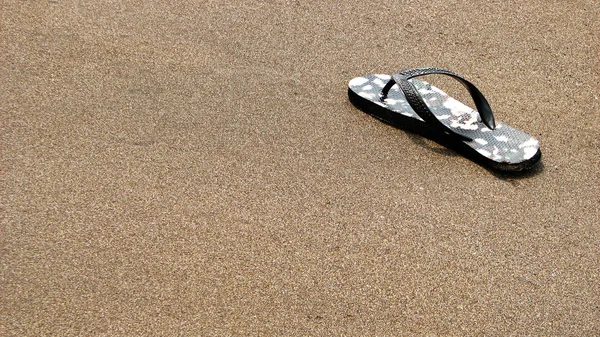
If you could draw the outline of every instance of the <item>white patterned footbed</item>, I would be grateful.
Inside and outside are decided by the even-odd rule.
[[[497,162],[520,163],[533,157],[539,151],[539,144],[538,140],[522,131],[513,128],[500,122],[496,121],[496,129],[492,130],[482,123],[476,111],[451,97],[438,88],[426,82],[414,78],[409,81],[415,86],[429,108],[444,125],[474,140],[464,142],[484,156]],[[383,87],[391,79],[390,75],[373,74],[352,79],[349,83],[349,88],[360,96],[374,103],[407,117],[422,120],[411,108],[401,90],[395,85],[391,88],[385,100],[381,102],[379,97]]]

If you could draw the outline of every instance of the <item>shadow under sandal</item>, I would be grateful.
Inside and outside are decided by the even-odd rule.
[[[504,171],[522,171],[533,167],[541,160],[541,153],[538,140],[524,132],[495,121],[490,107],[486,99],[474,85],[462,77],[449,71],[437,68],[418,68],[402,71],[391,76],[385,75],[373,74],[355,78],[350,81],[348,92],[350,101],[359,109],[389,124],[424,136],[450,148],[470,159],[492,169]],[[431,74],[439,74],[451,76],[465,86],[473,98],[477,111],[470,108],[428,83],[414,78]]]

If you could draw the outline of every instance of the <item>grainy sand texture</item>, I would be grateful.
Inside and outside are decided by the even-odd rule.
[[[473,1],[124,1],[0,1],[0,336],[600,336],[599,236],[599,2],[591,0]],[[488,98],[498,120],[529,133],[540,139],[544,164],[526,175],[514,176],[494,173],[437,144],[385,124],[360,111],[347,100],[348,80],[368,73],[390,73],[419,65],[447,68],[474,82]]]

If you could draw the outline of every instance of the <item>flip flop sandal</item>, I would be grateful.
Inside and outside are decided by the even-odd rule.
[[[500,171],[520,171],[531,168],[541,160],[541,153],[538,140],[528,134],[496,121],[487,100],[473,84],[462,77],[449,71],[437,68],[419,68],[402,71],[391,76],[385,75],[373,74],[355,78],[350,81],[348,92],[350,101],[359,109],[389,124],[424,136],[450,148],[483,165]],[[470,108],[428,83],[414,78],[430,74],[438,74],[447,75],[457,80],[466,87],[474,101],[477,111]]]

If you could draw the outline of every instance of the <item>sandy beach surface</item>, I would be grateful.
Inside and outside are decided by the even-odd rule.
[[[3,1],[0,8],[0,335],[13,336],[600,336],[599,236],[599,2],[590,0],[476,1],[165,1]],[[474,82],[489,99],[497,119],[540,139],[544,164],[527,175],[513,176],[492,172],[439,145],[383,123],[359,111],[347,99],[348,80],[369,73],[386,74],[420,65],[447,68]]]

